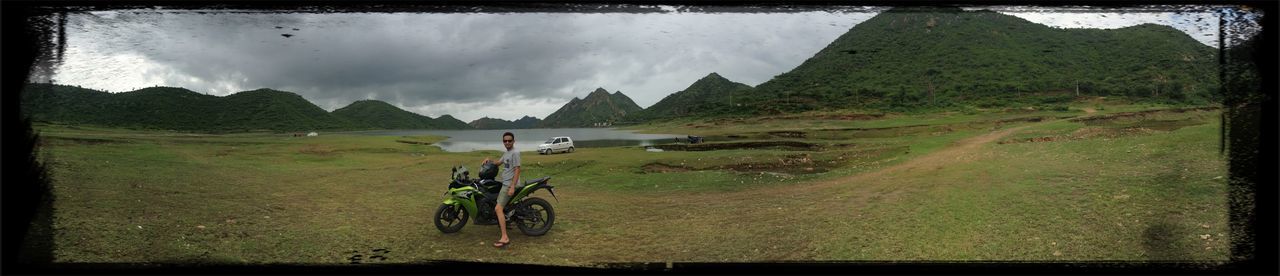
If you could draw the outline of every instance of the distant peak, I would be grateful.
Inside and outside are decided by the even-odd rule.
[[[695,80],[695,84],[700,83],[726,83],[731,81],[718,74],[714,72],[696,81]]]
[[[135,90],[136,91],[160,91],[164,92],[173,91],[184,92],[197,93],[186,88],[176,87],[157,86],[155,87],[148,87]]]
[[[284,92],[282,91],[281,91],[269,88],[260,88],[252,90],[249,91],[267,92]]]
[[[372,105],[391,105],[391,104],[384,101],[373,99],[365,99],[363,100],[359,100],[353,103],[353,104]]]
[[[964,12],[964,10],[958,7],[940,7],[922,6],[917,7],[897,7],[891,8],[885,11],[886,13],[907,12],[931,12],[935,13],[940,12],[953,12],[955,13]]]
[[[608,91],[602,88],[597,88],[597,89],[589,94],[588,97],[590,97],[593,95],[608,95],[609,93]]]
[[[727,79],[715,72],[713,72],[701,79],[710,80],[727,80]]]
[[[276,93],[289,94],[296,95],[298,94],[292,92],[284,91],[268,88],[260,88],[255,90],[245,91],[246,92],[269,93]]]
[[[1169,30],[1178,31],[1177,29],[1171,26],[1152,23],[1143,23],[1135,25],[1121,28],[1119,29],[1142,29],[1163,30]]]

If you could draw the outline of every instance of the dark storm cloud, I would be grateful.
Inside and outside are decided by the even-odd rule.
[[[158,12],[117,11],[73,16],[68,60],[55,78],[60,82],[117,91],[155,85],[177,86],[218,95],[265,87],[295,92],[331,111],[358,99],[379,99],[432,116],[452,114],[467,121],[491,114],[511,119],[526,115],[545,117],[569,99],[583,96],[598,87],[626,93],[644,107],[712,72],[753,86],[794,67],[855,24],[870,17],[871,13],[845,14],[821,12],[774,14],[537,14],[313,14]]]
[[[358,97],[371,97],[412,106],[435,102],[471,102],[484,100],[504,92],[511,92],[530,97],[553,91],[558,84],[555,80],[569,80],[582,77],[586,71],[560,69],[552,63],[573,57],[560,50],[569,47],[562,41],[548,38],[547,30],[576,31],[574,25],[553,21],[540,25],[545,30],[531,30],[524,26],[492,20],[480,22],[468,16],[457,14],[423,18],[406,14],[384,15],[231,15],[265,19],[273,17],[298,17],[293,20],[276,20],[272,23],[234,20],[234,24],[211,24],[229,16],[186,18],[196,35],[190,44],[178,39],[161,46],[148,56],[172,69],[201,79],[237,82],[244,88],[268,87],[296,91],[318,99]],[[279,21],[293,21],[298,24],[279,23]],[[274,29],[275,24],[284,25],[282,29]],[[286,38],[279,34],[293,34]]]

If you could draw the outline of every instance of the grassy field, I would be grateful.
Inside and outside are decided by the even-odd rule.
[[[304,137],[265,133],[207,135],[38,124],[55,188],[56,262],[263,263],[349,263],[357,253],[364,263],[460,260],[567,265],[641,261],[968,260],[1228,260],[1225,156],[1218,154],[1218,111],[1124,113],[1169,107],[1082,103],[1067,111],[1001,110],[944,114],[862,116],[854,112],[811,113],[746,120],[685,120],[631,127],[647,132],[704,134],[711,142],[794,141],[816,145],[804,150],[771,147],[692,151],[647,152],[637,147],[579,149],[576,153],[543,156],[527,152],[524,156],[526,179],[549,175],[557,188],[556,225],[545,237],[527,237],[514,230],[511,250],[496,250],[489,245],[499,236],[497,227],[469,225],[453,235],[440,233],[429,220],[443,194],[451,165],[475,166],[485,157],[497,158],[499,151],[448,153],[428,144],[445,137],[383,137],[343,135]],[[375,249],[385,249],[385,259],[369,259]],[[1106,116],[1097,120],[1071,119]]]

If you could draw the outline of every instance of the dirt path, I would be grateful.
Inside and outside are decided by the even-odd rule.
[[[948,147],[926,155],[915,158],[893,166],[871,172],[818,182],[819,187],[847,183],[852,183],[877,179],[882,179],[886,175],[908,170],[923,169],[930,169],[950,164],[971,161],[975,156],[982,145],[991,143],[1017,131],[1032,125],[1023,125],[1025,126],[1014,127],[960,140]]]
[[[757,188],[733,193],[715,193],[691,194],[677,198],[670,198],[667,202],[706,202],[706,200],[724,201],[743,200],[750,198],[757,198],[763,195],[772,195],[769,197],[815,195],[814,190],[828,190],[835,186],[848,186],[845,184],[853,184],[884,180],[888,177],[904,171],[932,169],[954,163],[967,162],[973,160],[979,152],[979,148],[983,145],[992,143],[1017,131],[1035,125],[1032,124],[1003,129],[957,141],[945,148],[895,165],[869,172],[832,179],[821,180],[806,184],[784,185],[778,186]]]
[[[982,147],[1027,127],[1043,123],[1035,123],[995,131],[959,140],[944,148],[900,163],[861,174],[804,183],[790,183],[731,192],[676,193],[656,197],[582,191],[574,200],[593,201],[609,201],[598,205],[612,206],[609,212],[583,212],[572,219],[584,222],[610,222],[592,226],[593,232],[563,233],[571,240],[598,240],[599,231],[609,232],[612,240],[599,255],[610,256],[616,261],[640,261],[634,258],[652,258],[659,256],[684,261],[806,260],[822,256],[818,245],[829,240],[830,236],[822,233],[832,230],[826,223],[831,219],[862,211],[874,204],[890,203],[900,196],[922,188],[911,185],[912,180],[933,169],[958,163],[971,162],[984,154]],[[633,244],[634,241],[646,241],[646,244]],[[577,250],[600,250],[579,247]]]

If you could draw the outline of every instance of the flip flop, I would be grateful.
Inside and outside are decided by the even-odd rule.
[[[510,241],[504,242],[498,241],[500,242],[496,242],[492,245],[496,248],[503,248],[507,247],[510,243]]]

